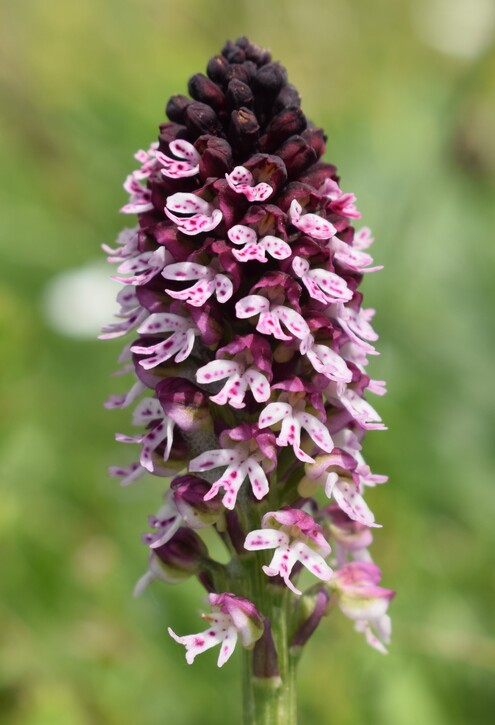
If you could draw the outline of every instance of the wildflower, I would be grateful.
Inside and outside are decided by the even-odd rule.
[[[322,269],[311,269],[309,263],[301,257],[295,256],[292,262],[292,266],[295,273],[302,281],[312,298],[324,304],[331,304],[338,301],[349,301],[353,296],[344,279],[338,275],[330,271]]]
[[[200,155],[192,144],[184,140],[179,139],[170,142],[169,147],[171,153],[176,157],[172,158],[160,151],[155,151],[155,156],[163,168],[161,169],[161,173],[166,176],[173,179],[195,176],[199,173],[199,165]]]
[[[185,301],[194,306],[201,307],[214,293],[219,302],[225,302],[229,300],[233,293],[233,288],[231,280],[225,274],[217,273],[210,267],[189,262],[181,262],[183,263],[170,264],[163,270],[162,275],[165,279],[180,280],[199,280],[196,284],[184,290],[179,291],[175,291],[168,289],[164,290],[173,298]]]
[[[273,189],[269,184],[261,182],[255,185],[253,176],[249,170],[241,166],[236,166],[230,174],[225,175],[230,188],[236,192],[244,194],[248,200],[252,202],[257,201],[264,201],[272,195]]]
[[[355,461],[349,464],[345,457],[334,450],[333,454],[326,456],[320,456],[315,460],[306,463],[306,476],[315,483],[324,485],[325,493],[329,499],[333,498],[338,505],[351,519],[369,527],[376,527],[375,517],[362,496],[363,487],[358,474],[356,472],[356,465]]]
[[[140,361],[140,365],[145,369],[149,369],[161,364],[174,357],[175,362],[179,363],[188,358],[191,353],[195,339],[199,331],[191,319],[174,313],[155,313],[148,316],[145,322],[138,328],[138,332],[143,335],[151,334],[172,333],[170,337],[153,345],[133,345],[130,351],[144,355],[150,356]]]
[[[354,621],[356,630],[364,634],[368,643],[379,652],[386,653],[386,645],[390,643],[391,629],[391,622],[387,612],[389,604],[395,595],[394,591],[380,587],[381,573],[379,568],[371,562],[352,562],[345,565],[335,572],[330,584],[331,589],[337,594],[339,608],[346,616]]]
[[[356,199],[355,195],[350,193],[343,193],[335,179],[327,178],[319,191],[330,200],[329,206],[332,211],[348,218],[359,218],[362,216],[355,206]]]
[[[302,214],[302,208],[298,201],[294,199],[291,204],[289,213],[291,222],[301,231],[318,240],[325,240],[329,239],[335,235],[337,231],[333,224],[326,220],[321,216],[311,213]]]
[[[330,552],[330,546],[324,537],[320,527],[310,515],[298,509],[287,509],[276,512],[269,512],[262,518],[262,529],[253,531],[248,534],[244,545],[247,550],[252,551],[268,549],[275,549],[273,557],[269,566],[263,566],[263,570],[269,577],[280,576],[291,591],[298,595],[302,594],[289,579],[295,563],[299,562],[321,580],[326,581],[330,579],[332,571],[324,559]]]
[[[373,535],[369,527],[352,519],[336,504],[331,504],[325,508],[324,512],[328,522],[329,534],[333,542],[333,550],[335,558],[339,567],[346,563],[349,559],[353,561],[372,561],[368,549],[373,540]]]
[[[274,469],[276,464],[276,457],[273,433],[261,433],[255,425],[244,424],[236,428],[224,432],[221,437],[221,442],[224,447],[220,449],[207,451],[191,461],[188,469],[193,472],[202,472],[226,466],[224,473],[213,484],[205,499],[213,498],[221,488],[225,488],[225,494],[222,500],[223,505],[228,509],[234,509],[239,490],[246,477],[249,479],[254,496],[259,500],[268,494],[269,485],[266,473]],[[227,448],[231,440],[232,447]]]
[[[219,209],[215,209],[207,202],[194,194],[178,192],[168,197],[164,211],[171,220],[176,223],[181,232],[188,235],[195,235],[213,230],[222,221],[222,213]],[[182,214],[185,216],[178,216]]]
[[[137,214],[149,211],[154,207],[151,201],[151,194],[148,188],[143,187],[138,179],[135,175],[131,174],[127,178],[124,184],[124,189],[130,194],[129,202],[121,208],[121,213],[132,214]]]
[[[158,400],[154,398],[144,398],[135,409],[133,416],[133,423],[140,426],[144,424],[152,426],[148,433],[143,435],[131,436],[120,434],[116,434],[116,440],[123,443],[136,443],[141,444],[140,465],[149,471],[153,473],[153,460],[152,455],[162,443],[165,443],[163,454],[163,461],[167,461],[172,446],[174,423],[172,419],[164,413],[163,409]]]
[[[314,444],[324,451],[330,453],[333,449],[334,445],[328,429],[322,421],[316,416],[306,410],[307,402],[301,395],[301,390],[304,391],[304,386],[301,386],[300,381],[295,381],[296,389],[295,393],[288,388],[295,386],[284,382],[274,387],[288,390],[280,395],[278,402],[269,403],[261,413],[258,424],[261,429],[273,426],[281,422],[281,429],[276,441],[279,446],[292,446],[295,454],[300,461],[311,462],[315,460],[300,448],[300,442],[302,429],[306,431]]]
[[[256,232],[252,228],[239,224],[228,230],[227,234],[230,241],[234,244],[239,245],[243,245],[241,249],[233,249],[232,254],[239,262],[245,262],[255,260],[264,263],[268,261],[266,256],[267,252],[271,257],[281,260],[291,256],[291,247],[283,240],[271,235],[266,235],[258,240]]]
[[[210,604],[215,611],[211,614],[202,614],[202,618],[211,624],[210,628],[204,632],[194,635],[178,636],[169,626],[168,631],[171,637],[186,647],[186,659],[188,664],[192,664],[196,656],[219,644],[221,645],[218,660],[218,666],[222,667],[232,654],[239,638],[243,647],[247,649],[252,648],[263,632],[263,625],[261,617],[255,606],[247,599],[228,593],[210,594],[208,598]]]
[[[236,303],[236,314],[239,319],[244,319],[260,315],[256,328],[259,332],[271,335],[280,340],[292,340],[293,337],[303,340],[310,334],[307,324],[301,315],[290,307],[278,304],[271,305],[269,300],[261,295],[248,295]],[[281,326],[282,322],[289,333],[284,332]]]

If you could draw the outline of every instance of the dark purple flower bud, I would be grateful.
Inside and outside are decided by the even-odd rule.
[[[255,44],[248,41],[244,48],[246,56],[249,60],[254,62],[258,66],[262,66],[267,63],[271,62],[271,55],[269,51],[265,49],[261,48]]]
[[[222,84],[226,81],[227,71],[229,64],[226,58],[222,55],[218,55],[211,58],[208,63],[207,68],[207,74],[210,79],[216,83]]]
[[[296,615],[299,625],[290,643],[291,648],[299,648],[305,645],[320,623],[322,618],[327,612],[330,599],[330,594],[324,589],[320,589],[315,596],[307,595],[301,598],[299,602]]]
[[[231,122],[229,128],[229,139],[232,145],[237,151],[239,155],[244,155],[250,151],[255,145],[257,141],[259,133],[259,124],[254,112],[247,108],[242,107],[237,111],[233,111],[231,115]]]
[[[225,227],[230,228],[238,222],[242,216],[248,204],[247,199],[233,191],[229,185],[226,179],[218,179],[215,183],[215,189],[217,192],[217,199],[218,207],[221,211],[223,216],[223,223]],[[221,241],[217,240],[215,243],[215,252],[221,248],[223,249]],[[229,245],[229,254],[231,254]]]
[[[234,63],[239,64],[244,62],[246,58],[244,50],[239,46],[231,41],[228,41],[222,50],[222,55],[227,59],[229,63]]]
[[[228,83],[235,79],[240,81],[248,85],[251,83],[252,77],[256,71],[256,67],[253,68],[246,63],[241,65],[239,64],[235,64],[229,65],[226,75],[226,79],[227,83]]]
[[[287,215],[281,211],[278,205],[268,204],[261,206],[250,206],[243,218],[241,223],[255,226],[260,236],[267,235],[273,235],[285,239],[286,235]]]
[[[199,166],[199,173],[201,178],[205,180],[211,177],[217,177],[224,178],[225,174],[232,170],[233,164],[232,150],[230,145],[225,139],[209,135],[199,136],[195,143],[195,147],[201,155]]]
[[[284,109],[290,107],[296,107],[300,106],[301,100],[300,96],[296,88],[292,84],[288,84],[283,86],[274,103],[272,109],[273,113],[278,113]]]
[[[197,576],[198,580],[208,593],[213,593],[216,591],[213,579],[211,572],[204,570],[206,571],[200,571]]]
[[[168,196],[171,194],[174,187],[172,180],[162,176],[153,181],[151,188],[151,201],[156,212],[161,212],[166,204]],[[185,179],[182,183],[182,188],[186,191],[194,190],[194,181],[191,179]]]
[[[167,122],[160,124],[159,143],[159,149],[167,153],[170,142],[180,138],[186,138],[187,132],[186,127],[180,124],[172,122]]]
[[[244,106],[250,108],[252,105],[254,97],[250,86],[244,82],[236,78],[234,78],[229,82],[226,94],[226,99],[227,107],[231,110],[239,109]]]
[[[299,181],[304,184],[312,187],[315,189],[319,189],[323,184],[327,178],[336,179],[336,168],[334,165],[323,162],[318,162],[299,178]]]
[[[214,304],[206,303],[201,307],[192,307],[189,312],[194,322],[200,333],[203,343],[208,346],[217,344],[221,338],[222,334],[222,323],[219,315],[214,313],[218,309]]]
[[[192,528],[200,528],[214,524],[219,518],[223,511],[219,495],[205,502],[204,497],[209,491],[212,484],[194,475],[185,475],[175,478],[171,484],[171,489],[173,493],[173,498],[178,511],[188,526]]]
[[[183,235],[168,221],[160,224],[156,224],[152,227],[146,230],[146,235],[150,237],[156,244],[165,247],[176,261],[183,261],[192,253],[195,247],[191,239]]]
[[[283,161],[286,167],[289,178],[293,178],[297,177],[306,169],[317,161],[317,153],[305,140],[301,135],[293,135],[288,139],[278,148],[276,153]]]
[[[209,105],[214,109],[218,111],[224,106],[225,100],[225,96],[217,84],[201,73],[198,73],[190,78],[188,84],[188,89],[191,96],[197,101]]]
[[[214,110],[209,106],[204,103],[198,102],[193,102],[186,109],[185,123],[189,131],[196,136],[207,134],[222,134],[222,128],[219,120]]]
[[[156,387],[156,394],[166,415],[173,420],[180,429],[188,432],[206,428],[211,426],[211,420],[209,412],[208,397],[201,389],[186,379],[177,377],[163,379]]]
[[[325,152],[326,142],[327,138],[325,134],[322,129],[318,128],[308,128],[303,132],[302,136],[307,143],[313,148],[316,154],[319,159]]]
[[[152,556],[156,557],[158,561],[162,579],[169,583],[177,583],[198,573],[202,569],[201,560],[208,556],[208,551],[202,539],[192,530],[185,528],[180,528],[171,540],[161,546],[154,548]]]
[[[283,84],[286,79],[286,75],[278,63],[270,63],[261,67],[253,80],[253,87],[256,93],[260,94],[262,98],[268,101],[275,99],[281,89]]]
[[[166,106],[166,114],[171,121],[178,123],[183,123],[185,119],[185,113],[187,108],[192,102],[190,98],[179,94],[180,95],[175,95],[170,98]]]
[[[305,209],[316,205],[318,201],[318,197],[316,196],[313,188],[306,184],[304,184],[299,181],[294,181],[286,185],[283,191],[279,196],[277,200],[278,205],[284,212],[289,213],[293,200],[297,200]]]
[[[270,123],[260,141],[260,148],[264,151],[269,151],[276,148],[292,135],[299,134],[306,129],[307,123],[306,117],[299,107],[283,109]]]
[[[257,64],[252,61],[248,60],[243,64],[243,68],[247,71],[248,75],[248,85],[252,85],[252,82],[257,72],[258,68]]]

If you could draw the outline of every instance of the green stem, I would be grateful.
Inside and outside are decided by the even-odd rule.
[[[248,598],[270,623],[273,645],[265,650],[263,646],[256,648],[256,654],[251,650],[243,650],[243,725],[297,725],[296,690],[296,668],[299,657],[290,653],[289,646],[292,626],[293,600],[291,592],[285,587],[272,584],[262,570],[263,564],[267,564],[272,552],[261,551],[239,556],[233,556],[226,568],[228,573],[232,592]],[[262,514],[269,508],[278,509],[281,503],[278,499],[280,492],[275,486],[269,501],[254,506],[241,488],[238,512],[241,525],[246,532],[260,528]],[[256,660],[256,677],[253,668],[254,657]],[[277,652],[274,657],[273,644]]]
[[[270,677],[259,677],[253,675],[253,652],[244,650],[243,669],[243,703],[244,725],[296,725],[297,720],[296,699],[296,659],[290,656],[289,649],[288,632],[290,612],[289,608],[290,600],[287,592],[278,592],[275,587],[267,587],[274,590],[273,594],[266,589],[266,582],[263,596],[265,607],[264,613],[269,617],[272,627],[273,638],[278,658],[278,674]]]

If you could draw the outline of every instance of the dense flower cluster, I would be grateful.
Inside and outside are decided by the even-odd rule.
[[[353,227],[359,216],[354,195],[343,191],[334,166],[321,160],[325,147],[325,134],[308,121],[283,67],[272,61],[269,53],[241,38],[209,61],[206,76],[200,73],[189,79],[190,98],[178,94],[169,100],[157,142],[136,154],[139,166],[124,182],[130,199],[121,212],[138,215],[138,226],[122,231],[115,249],[105,247],[120,284],[118,321],[103,329],[103,339],[134,335],[120,357],[124,372],[132,372],[137,379],[126,394],[109,398],[107,408],[134,407],[133,422],[141,431],[135,436],[117,434],[117,440],[140,446],[138,461],[110,471],[126,485],[148,473],[173,479],[160,512],[149,521],[153,532],[144,537],[150,551],[149,569],[137,586],[138,592],[155,577],[173,584],[195,574],[206,587],[214,613],[205,617],[212,627],[202,634],[174,638],[186,646],[188,662],[205,649],[220,643],[219,666],[228,659],[239,636],[244,647],[251,647],[263,636],[265,616],[227,567],[211,560],[199,530],[213,526],[241,564],[270,550],[262,569],[271,587],[290,587],[295,607],[302,591],[295,584],[304,566],[314,581],[308,592],[316,604],[310,629],[334,601],[374,647],[383,652],[391,634],[387,606],[394,593],[379,586],[380,572],[367,553],[376,521],[364,498],[365,490],[387,480],[371,472],[360,453],[364,432],[385,427],[364,393],[384,394],[384,384],[366,375],[367,356],[376,354],[371,309],[363,308],[359,286],[364,274],[378,269],[367,251],[373,240],[369,229]],[[294,645],[302,643],[304,622],[292,633]]]

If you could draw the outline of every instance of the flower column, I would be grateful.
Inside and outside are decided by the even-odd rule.
[[[361,441],[367,429],[384,429],[379,415],[365,399],[365,392],[383,394],[384,383],[371,380],[364,370],[377,337],[370,324],[374,310],[364,309],[359,287],[364,273],[376,270],[367,249],[373,241],[368,229],[355,230],[355,196],[341,191],[335,167],[321,161],[325,146],[325,134],[310,124],[301,109],[299,95],[270,54],[242,38],[208,61],[207,72],[189,79],[190,98],[174,95],[167,104],[168,122],[161,124],[158,141],[135,155],[141,167],[130,174],[124,185],[131,198],[121,211],[138,215],[138,225],[120,234],[116,249],[105,248],[121,282],[119,321],[104,328],[103,338],[134,335],[119,357],[123,372],[135,376],[128,392],[110,397],[107,408],[135,407],[133,423],[143,429],[136,436],[118,434],[117,440],[142,447],[137,462],[110,469],[126,486],[148,473],[172,479],[158,514],[150,519],[148,570],[137,584],[138,593],[156,579],[174,584],[194,575],[206,589],[212,612],[204,615],[209,627],[198,634],[169,634],[186,648],[187,662],[214,646],[219,647],[218,666],[227,662],[238,644],[244,649],[244,710],[246,723],[296,723],[295,667],[304,646],[334,601],[373,647],[383,652],[391,634],[387,608],[393,593],[378,586],[381,574],[366,550],[376,521],[364,498],[365,489],[387,480],[371,473],[362,456]],[[211,526],[231,553],[227,566],[212,559],[201,534]]]

